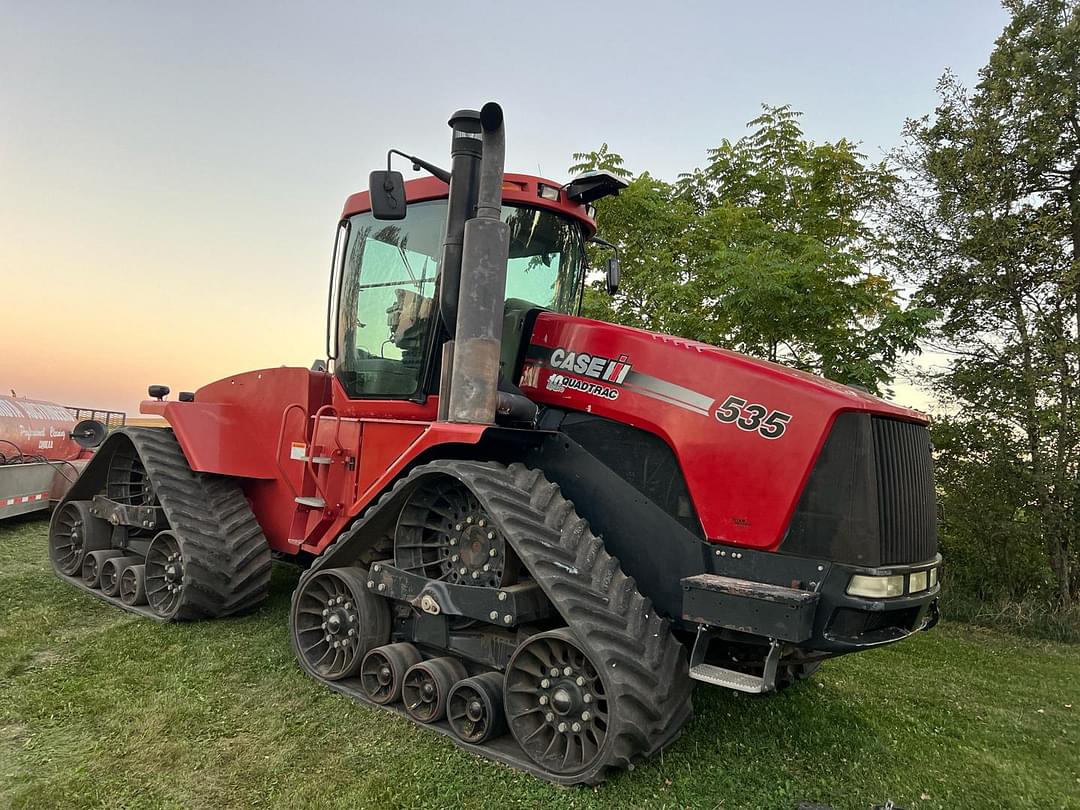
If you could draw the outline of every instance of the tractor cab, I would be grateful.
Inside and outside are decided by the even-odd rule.
[[[390,221],[377,219],[367,192],[351,197],[344,210],[335,245],[331,309],[335,314],[330,345],[335,375],[350,398],[421,400],[438,389],[439,345],[445,329],[439,309],[440,274],[448,211],[448,186],[436,178],[422,178],[403,184],[408,206],[404,217]],[[585,244],[596,230],[587,208],[569,199],[566,190],[551,182],[529,176],[505,175],[501,221],[508,226],[510,237],[506,276],[501,363],[507,375],[514,365],[528,313],[542,309],[572,315],[580,308],[586,265]]]

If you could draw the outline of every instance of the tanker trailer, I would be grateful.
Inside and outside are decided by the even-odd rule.
[[[0,519],[47,509],[63,496],[93,455],[93,448],[102,442],[107,432],[106,424],[96,419],[77,420],[76,414],[83,411],[49,402],[19,397],[0,396]],[[99,411],[93,413],[104,417],[105,421],[123,421],[123,413]]]

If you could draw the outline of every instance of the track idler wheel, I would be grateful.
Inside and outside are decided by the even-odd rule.
[[[451,657],[439,657],[415,664],[405,674],[402,689],[402,697],[405,709],[410,717],[419,723],[431,723],[442,719],[445,715],[449,693],[455,684],[467,676],[467,672],[461,662]]]
[[[91,588],[97,588],[101,586],[102,569],[106,561],[123,556],[124,552],[118,549],[105,549],[92,551],[85,554],[83,561],[81,576],[83,583]]]
[[[167,619],[176,617],[185,601],[185,562],[182,548],[178,537],[171,531],[166,530],[158,533],[151,542],[146,555],[144,572],[147,603],[158,616]]]
[[[322,569],[304,581],[294,600],[290,619],[294,647],[303,666],[318,677],[337,680],[357,675],[367,652],[389,640],[390,616],[388,602],[367,590],[367,570],[359,567]]]
[[[503,708],[503,675],[497,672],[489,672],[459,681],[450,691],[447,704],[447,718],[452,731],[462,741],[473,744],[480,744],[503,734],[506,729]]]
[[[405,673],[413,666],[422,660],[420,653],[411,643],[396,643],[372,649],[363,659],[360,674],[363,689],[368,698],[381,706],[397,702],[400,698]]]
[[[134,564],[122,569],[120,576],[119,595],[122,602],[126,605],[133,606],[146,604],[145,569],[145,564]]]
[[[142,558],[135,556],[117,556],[106,559],[101,566],[99,585],[105,595],[112,597],[118,596],[120,592],[121,574],[127,567],[142,563]]]
[[[570,776],[586,770],[603,756],[614,706],[606,699],[607,691],[596,666],[582,650],[570,630],[560,629],[535,635],[526,640],[514,653],[507,668],[505,683],[505,705],[508,725],[514,737],[531,759],[546,770],[559,776]]]
[[[90,514],[90,501],[71,501],[62,505],[54,514],[49,527],[49,555],[58,572],[68,576],[81,576],[85,554],[92,551],[110,548],[112,528],[107,522]]]

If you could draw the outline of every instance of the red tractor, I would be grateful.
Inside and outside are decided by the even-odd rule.
[[[373,171],[369,191],[348,197],[338,226],[328,302],[328,364],[246,372],[167,401],[168,388],[153,385],[142,411],[163,416],[171,429],[127,428],[113,432],[57,511],[50,527],[50,554],[60,577],[116,605],[165,622],[220,617],[251,609],[266,597],[272,556],[306,565],[291,601],[291,636],[298,662],[308,674],[343,694],[400,713],[449,736],[464,748],[560,783],[594,783],[668,745],[690,716],[694,680],[756,694],[782,689],[813,672],[826,658],[897,641],[936,623],[940,588],[931,446],[925,417],[844,385],[700,343],[578,317],[589,242],[596,232],[590,204],[626,184],[600,171],[564,184],[503,172],[503,111],[492,104],[454,114],[450,170],[404,155],[432,176],[405,183],[398,171]],[[609,288],[618,285],[617,260],[607,265]]]

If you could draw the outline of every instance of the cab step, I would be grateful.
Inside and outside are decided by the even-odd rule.
[[[709,631],[702,626],[698,632],[690,658],[689,674],[691,679],[712,685],[752,694],[762,694],[775,691],[777,670],[782,651],[782,644],[776,639],[770,640],[770,647],[760,675],[733,670],[704,662],[709,642]]]
[[[322,497],[306,496],[295,497],[295,502],[299,505],[313,509],[325,509],[326,503]]]

